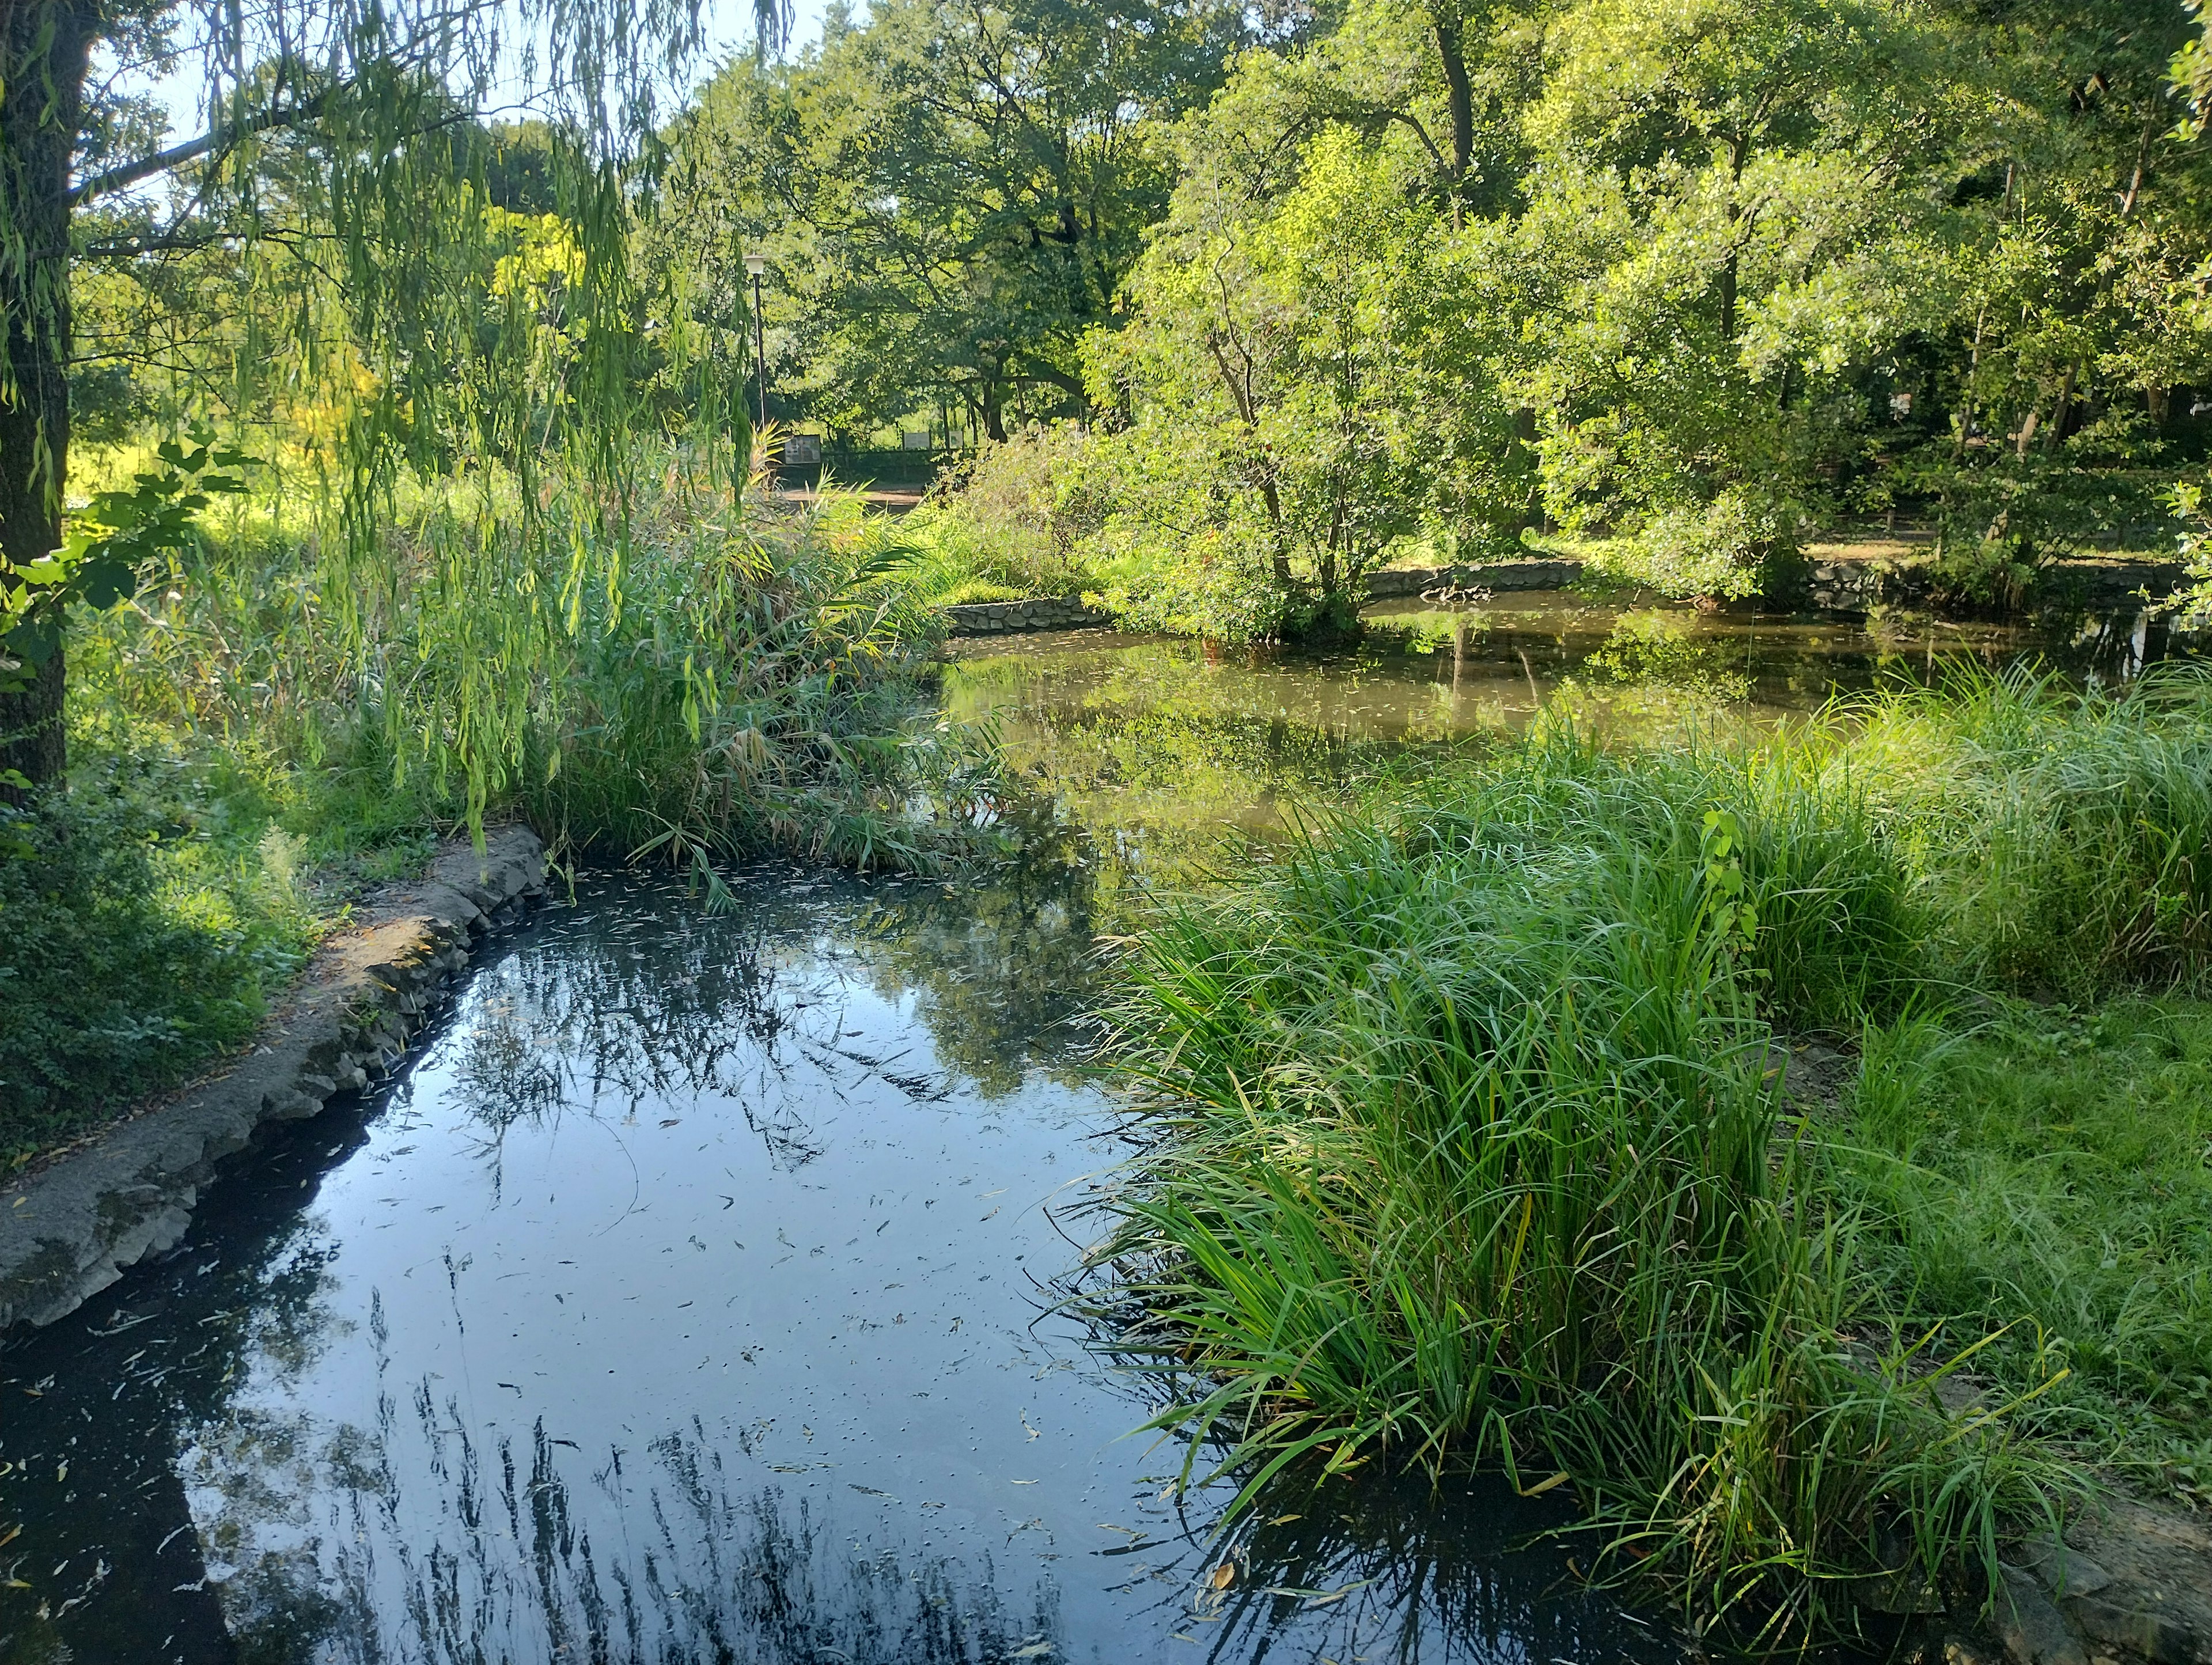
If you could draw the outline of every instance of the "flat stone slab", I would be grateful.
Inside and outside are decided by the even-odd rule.
[[[2182,1509],[2116,1498],[2102,1512],[2078,1522],[2066,1534],[2066,1557],[2036,1569],[2047,1584],[2059,1584],[2058,1604],[2093,1642],[2166,1665],[2212,1665],[2212,1523]]]
[[[337,1092],[362,1087],[402,1057],[428,1006],[487,933],[517,919],[544,885],[544,851],[535,834],[513,827],[491,832],[482,859],[465,845],[442,853],[423,880],[385,890],[366,908],[367,924],[326,944],[299,988],[250,1052],[222,1073],[141,1114],[112,1125],[0,1188],[0,1328],[52,1323],[115,1281],[129,1266],[176,1243],[222,1158],[244,1149],[263,1122],[313,1116]]]

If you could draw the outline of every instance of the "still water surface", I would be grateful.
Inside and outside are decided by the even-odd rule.
[[[1277,1498],[1259,1520],[1216,1540],[1213,1497],[1172,1498],[1182,1449],[1128,1434],[1149,1407],[1052,1300],[1090,1228],[1082,1210],[1120,1155],[1113,1102],[1081,1069],[1098,999],[1091,943],[1147,863],[1313,797],[1523,723],[1539,699],[1586,699],[1638,721],[1696,710],[1759,722],[1943,653],[2001,660],[2035,645],[1983,632],[1901,645],[1814,622],[1620,619],[1543,598],[1476,633],[1469,651],[1210,657],[1200,647],[1083,635],[959,649],[946,680],[951,710],[987,717],[1069,809],[1075,829],[1036,861],[950,884],[762,871],[739,881],[737,914],[712,918],[679,889],[638,878],[594,878],[487,954],[422,1051],[398,1077],[242,1158],[177,1247],[61,1323],[0,1350],[0,1661],[493,1662],[1485,1661],[1550,1665],[1679,1657],[1666,1624],[1575,1588],[1556,1547],[1522,1546],[1556,1516],[1493,1486],[1375,1480]],[[2160,643],[2113,621],[2043,646],[2081,675],[2129,675]]]

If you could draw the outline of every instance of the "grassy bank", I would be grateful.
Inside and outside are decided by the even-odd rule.
[[[1881,1086],[1925,1054],[1924,1036],[1971,1031],[1992,1007],[2039,1012],[2137,986],[2195,988],[2212,950],[2212,681],[2174,674],[2114,700],[2022,680],[1891,698],[1763,747],[1604,751],[1560,729],[1380,812],[1328,823],[1228,889],[1170,910],[1134,947],[1124,1066],[1151,1102],[1159,1137],[1119,1193],[1102,1262],[1125,1348],[1159,1381],[1165,1425],[1210,1429],[1250,1476],[1309,1453],[1334,1468],[1384,1455],[1439,1467],[1502,1462],[1523,1485],[1571,1485],[1601,1530],[1602,1565],[1659,1575],[1701,1616],[1774,1641],[1846,1625],[1869,1579],[1985,1593],[1998,1544],[2065,1504],[2087,1399],[2066,1370],[2095,1334],[2020,1275],[2067,1219],[2005,1243],[1994,1206],[1966,1220],[1942,1187],[2009,1196],[1997,1168],[1969,1153],[1956,1172],[1878,1157],[1859,1138],[1885,1102],[1941,1111],[1941,1098]],[[1871,1035],[1865,1082],[1826,1114],[1786,1095],[1777,1031]],[[1960,1415],[1950,1378],[1988,1368],[1978,1408]],[[2203,1237],[2180,1234],[2183,1281],[2212,1270]],[[2105,1404],[2148,1402],[2108,1371]],[[2096,1307],[2111,1336],[2128,1308]]]
[[[520,536],[514,494],[469,480],[410,487],[370,561],[276,485],[217,513],[120,608],[77,617],[70,637],[74,762],[69,787],[0,820],[0,1163],[20,1161],[198,1069],[245,1037],[310,951],[369,884],[417,867],[438,836],[504,816],[526,819],[561,850],[675,863],[711,885],[714,864],[778,848],[858,865],[926,865],[993,838],[977,810],[997,791],[992,764],[933,715],[927,683],[933,623],[908,581],[906,552],[848,498],[794,513],[691,477],[676,458],[619,518],[555,492],[537,511],[574,529],[559,543]]]

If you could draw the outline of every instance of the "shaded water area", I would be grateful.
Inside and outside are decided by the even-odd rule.
[[[1085,635],[956,649],[945,698],[956,715],[986,718],[1065,805],[1068,827],[1024,864],[944,883],[768,869],[739,877],[733,914],[712,916],[679,886],[636,878],[591,878],[487,955],[399,1076],[240,1158],[178,1246],[58,1325],[0,1347],[0,1661],[1451,1661],[1571,1665],[1681,1656],[1665,1620],[1576,1586],[1559,1546],[1529,1540],[1569,1509],[1489,1483],[1373,1476],[1316,1491],[1294,1480],[1218,1540],[1218,1492],[1174,1498],[1183,1447],[1128,1435],[1154,1407],[1053,1298],[1095,1224],[1084,1212],[1124,1153],[1113,1099],[1084,1069],[1103,995],[1093,945],[1160,858],[1383,771],[1407,772],[1526,721],[1538,700],[1578,700],[1607,722],[1770,721],[1884,675],[2044,652],[2075,677],[2130,676],[2164,644],[2124,619],[2042,638],[1981,630],[1898,641],[1832,623],[1592,613],[1568,598],[1540,598],[1476,629],[1465,653],[1372,643],[1329,657],[1210,655],[1201,646]]]

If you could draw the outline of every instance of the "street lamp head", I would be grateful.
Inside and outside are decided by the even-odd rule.
[[[748,252],[742,257],[745,269],[751,276],[757,279],[764,275],[768,263],[767,258],[763,253]]]

